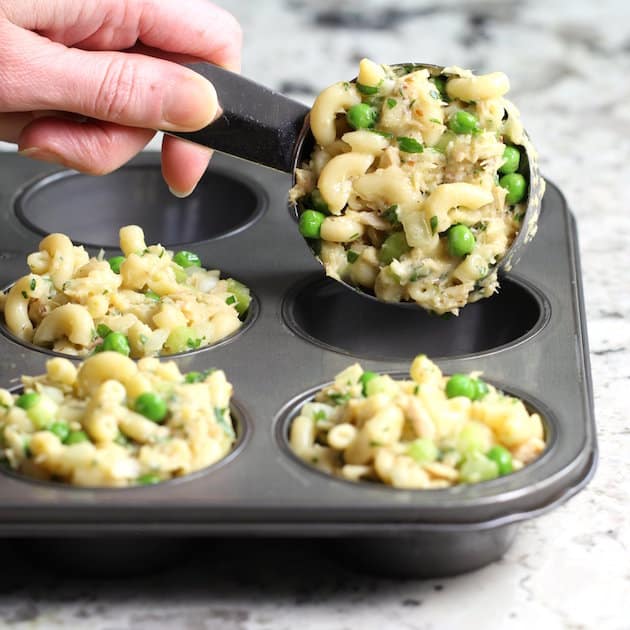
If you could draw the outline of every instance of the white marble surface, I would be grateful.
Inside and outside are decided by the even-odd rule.
[[[588,488],[560,509],[523,525],[514,545],[502,560],[477,572],[452,579],[398,582],[357,575],[330,563],[311,543],[251,545],[235,560],[225,550],[194,555],[179,568],[142,578],[109,580],[69,579],[27,566],[0,572],[0,625],[12,628],[89,628],[96,630],[167,628],[239,630],[383,629],[444,630],[475,627],[490,629],[630,629],[630,417],[626,398],[630,387],[630,221],[628,189],[630,140],[630,6],[623,0],[456,1],[422,2],[272,0],[256,3],[240,0],[224,0],[223,5],[236,14],[245,28],[245,74],[308,103],[316,90],[340,78],[353,76],[358,58],[367,55],[382,61],[420,60],[507,72],[512,80],[512,95],[539,150],[544,174],[560,185],[579,221],[600,453],[599,470]],[[25,557],[8,549],[7,568]]]

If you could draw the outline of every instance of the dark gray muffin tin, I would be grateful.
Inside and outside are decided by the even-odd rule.
[[[113,256],[119,226],[135,222],[144,228],[148,242],[196,250],[206,267],[217,268],[247,284],[256,297],[255,314],[246,330],[222,344],[175,358],[182,372],[213,367],[224,369],[235,388],[233,411],[240,437],[237,449],[227,460],[190,476],[154,486],[123,489],[84,489],[34,481],[9,473],[0,473],[0,535],[36,537],[126,537],[137,550],[148,537],[249,536],[321,537],[334,540],[334,549],[360,566],[399,575],[432,576],[452,574],[479,567],[501,556],[512,542],[519,523],[562,503],[584,486],[592,475],[597,457],[590,370],[575,223],[558,188],[548,183],[536,238],[524,249],[520,263],[501,284],[500,294],[466,307],[459,317],[444,319],[419,310],[379,304],[325,278],[287,210],[288,175],[218,154],[196,192],[185,201],[172,197],[161,179],[158,155],[146,154],[111,176],[92,178],[69,172],[51,172],[49,167],[10,154],[0,155],[0,285],[5,286],[27,272],[26,255],[35,250],[43,233],[62,231],[94,253],[102,246]],[[292,455],[287,443],[287,427],[300,404],[354,360],[373,371],[406,374],[412,357],[423,352],[436,360],[445,373],[483,370],[486,380],[522,398],[545,418],[549,445],[542,457],[521,471],[486,483],[425,491],[398,490],[372,483],[355,484],[316,472]],[[48,354],[19,344],[0,333],[0,386],[15,387],[21,374],[42,374]]]

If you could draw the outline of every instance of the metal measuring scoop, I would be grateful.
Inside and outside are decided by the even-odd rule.
[[[221,113],[217,119],[203,129],[192,132],[165,132],[246,160],[292,174],[295,185],[295,170],[309,159],[315,144],[310,128],[309,114],[310,108],[242,76],[209,63],[196,63],[188,66],[212,82],[217,92]],[[522,170],[528,175],[528,197],[526,211],[521,221],[521,228],[504,256],[492,270],[509,272],[518,259],[524,247],[536,233],[545,183],[538,170],[537,153],[525,133],[522,146],[525,165]],[[426,69],[434,76],[440,75],[444,68],[436,65],[417,63],[404,63],[391,66],[403,66],[413,69]],[[345,286],[363,296],[382,303],[372,292],[339,279]],[[418,308],[415,302],[391,302],[394,306]],[[298,205],[290,202],[290,209],[296,220],[298,216]]]

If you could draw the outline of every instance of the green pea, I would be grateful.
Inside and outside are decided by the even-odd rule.
[[[38,403],[40,399],[40,395],[35,392],[28,392],[22,394],[16,401],[15,405],[25,410],[30,409]]]
[[[407,242],[404,232],[401,231],[392,233],[383,243],[378,255],[380,262],[386,265],[390,264],[395,259],[400,259],[401,256],[410,250],[410,246]]]
[[[474,400],[481,400],[489,393],[489,389],[487,384],[483,380],[479,379],[474,379],[475,388],[476,392],[475,395]]]
[[[70,430],[68,424],[63,421],[58,421],[52,423],[47,429],[54,434],[59,438],[61,442],[66,442],[70,434]]]
[[[110,258],[109,261],[108,260],[110,267],[114,273],[119,274],[121,265],[125,260],[125,256],[117,256]]]
[[[486,457],[497,464],[499,475],[503,475],[511,473],[513,470],[512,456],[509,450],[499,445],[495,445],[486,453]]]
[[[476,386],[474,380],[467,375],[456,373],[451,376],[447,382],[446,387],[446,394],[448,398],[452,398],[460,396],[463,396],[473,400],[477,393]]]
[[[138,485],[153,485],[161,482],[162,480],[159,475],[152,473],[147,473],[137,477],[136,481]]]
[[[321,212],[313,210],[306,210],[300,215],[299,222],[299,232],[306,238],[311,238],[315,239],[320,237],[321,226],[326,216]]]
[[[464,110],[459,110],[449,119],[448,124],[449,129],[458,134],[480,133],[481,129],[477,117],[473,114]]]
[[[161,422],[166,417],[168,410],[166,402],[162,397],[155,393],[151,392],[145,392],[136,399],[134,406],[134,410],[138,413],[155,422]]]
[[[201,263],[200,259],[198,255],[189,251],[183,250],[178,252],[174,255],[173,260],[176,264],[183,268],[193,267],[191,266],[201,267]]]
[[[412,442],[407,449],[407,454],[419,463],[426,463],[436,461],[439,454],[439,449],[432,440],[424,438],[419,438]]]
[[[476,241],[472,232],[465,224],[456,224],[449,229],[447,234],[448,242],[448,248],[451,255],[460,257],[469,254],[473,251]]]
[[[327,203],[324,199],[319,189],[315,188],[310,195],[311,202],[313,209],[324,214],[329,214],[329,207]]]
[[[126,356],[129,356],[130,352],[130,348],[127,337],[123,333],[117,332],[112,332],[107,335],[103,341],[103,351],[112,351],[117,352]]]
[[[520,173],[510,173],[501,177],[499,181],[499,185],[507,190],[506,200],[506,204],[513,205],[520,202],[525,196],[527,186],[525,178]]]
[[[235,299],[234,307],[240,316],[245,315],[251,303],[251,296],[250,289],[243,284],[231,278],[227,282],[227,291],[233,295]]]
[[[514,173],[518,170],[520,161],[520,152],[516,147],[512,146],[506,146],[503,155],[504,160],[502,166],[498,169],[499,173],[506,174]]]
[[[363,396],[368,396],[367,389],[367,385],[370,381],[378,376],[375,372],[369,371],[364,371],[359,380],[359,382],[362,386],[362,390]]]
[[[347,112],[347,120],[351,127],[355,129],[363,129],[373,127],[378,117],[378,113],[376,109],[365,103],[360,103],[350,107]]]
[[[76,444],[84,442],[89,441],[88,435],[83,431],[70,431],[65,441],[65,444],[70,445]]]

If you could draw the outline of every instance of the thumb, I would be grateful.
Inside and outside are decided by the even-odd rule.
[[[3,42],[3,80],[0,84],[0,111],[60,110],[127,126],[178,131],[193,131],[208,125],[216,116],[218,107],[216,91],[210,82],[191,70],[172,62],[139,54],[120,52],[86,51],[51,42],[36,34],[11,25],[10,37]]]

